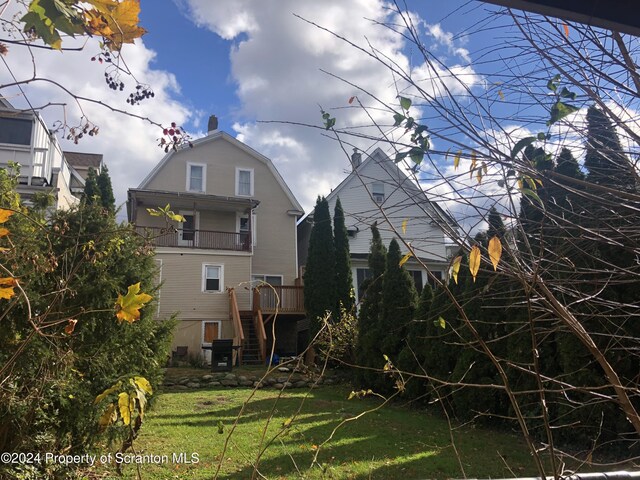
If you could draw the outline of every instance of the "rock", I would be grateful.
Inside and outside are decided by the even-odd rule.
[[[236,381],[234,377],[234,379],[224,379],[220,381],[220,384],[224,386],[233,387],[237,387],[238,385],[237,379]]]
[[[183,378],[181,378],[177,383],[180,385],[185,385],[191,381],[189,378],[185,377]]]
[[[227,373],[224,377],[225,380],[236,380],[236,375],[232,373]]]
[[[290,388],[294,385],[290,382],[286,382],[283,384],[283,388]]]
[[[221,385],[220,381],[212,381],[207,384],[209,386],[219,386]]]
[[[291,371],[288,367],[278,367],[278,371],[282,373],[287,373]]]
[[[248,380],[249,379],[245,376],[241,376],[243,375],[237,377],[238,382],[244,382]]]
[[[283,389],[284,387],[285,386],[281,383],[276,383],[272,385],[274,387],[272,388],[279,389]]]
[[[277,383],[284,383],[290,380],[289,379],[288,377],[280,376],[282,377],[277,377],[276,380]]]
[[[169,386],[168,387],[176,385],[175,384],[175,383],[171,381],[166,381],[162,384],[165,386]]]
[[[187,389],[188,388],[200,388],[200,383],[194,382],[190,382],[186,384]]]
[[[307,386],[307,382],[302,380],[300,380],[296,382],[292,385],[296,388],[306,388]]]
[[[254,388],[263,388],[264,386],[262,382],[255,381],[252,385]]]
[[[182,390],[186,390],[189,388],[185,385],[175,385],[175,387],[174,388]]]
[[[240,381],[238,382],[240,386],[245,387],[252,387],[254,382],[253,382],[249,380],[243,380],[245,381]]]
[[[214,379],[214,377],[215,376],[207,374],[209,375],[203,375],[201,378],[202,381],[209,381]]]
[[[334,385],[336,383],[333,379],[329,378],[327,379],[325,379],[321,382],[325,385]]]
[[[277,383],[275,379],[271,377],[267,377],[264,381],[264,383],[268,385],[272,385],[276,383]]]

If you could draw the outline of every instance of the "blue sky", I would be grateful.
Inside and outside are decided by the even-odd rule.
[[[51,78],[80,96],[90,97],[166,125],[174,121],[183,126],[194,138],[204,135],[209,114],[217,114],[221,128],[270,158],[307,212],[319,194],[326,194],[346,176],[350,163],[337,144],[318,130],[291,125],[286,122],[321,125],[320,106],[336,115],[339,126],[354,125],[366,130],[369,122],[356,108],[347,109],[347,101],[352,95],[364,96],[354,88],[321,71],[331,72],[367,89],[385,102],[397,103],[394,81],[388,70],[352,47],[293,15],[297,14],[365,47],[369,44],[417,77],[428,90],[433,72],[424,66],[415,48],[377,23],[394,19],[383,0],[215,0],[141,0],[141,25],[149,31],[141,40],[123,49],[123,57],[140,82],[151,86],[156,97],[131,108],[124,102],[137,83],[124,76],[125,91],[113,93],[104,83],[105,66],[89,60],[99,51],[96,38],[84,44],[81,52],[33,51],[38,76]],[[11,93],[10,101],[19,106],[64,103],[66,107],[55,106],[45,109],[44,118],[50,125],[65,114],[70,124],[84,116],[100,127],[100,135],[74,145],[62,140],[66,149],[102,153],[111,173],[118,204],[125,202],[127,188],[136,187],[164,155],[157,145],[159,130],[137,118],[127,117],[86,101],[77,104],[52,84],[34,83]],[[497,74],[486,65],[476,66],[475,59],[484,53],[483,46],[503,47],[489,26],[501,22],[489,13],[498,9],[479,2],[454,0],[447,2],[410,0],[408,5],[425,45],[443,65],[452,69],[455,77],[448,82],[452,96],[463,94],[465,85],[476,91],[486,91]],[[27,79],[33,70],[28,52],[12,49],[6,59],[10,71],[0,69],[0,83],[8,83],[11,74]],[[375,146],[369,141],[356,141],[357,147],[371,151]],[[65,46],[74,46],[73,39],[65,39]],[[376,120],[388,121],[388,114]]]

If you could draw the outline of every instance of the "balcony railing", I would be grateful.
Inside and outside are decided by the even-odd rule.
[[[145,237],[156,247],[179,247],[201,249],[209,249],[239,251],[251,252],[252,248],[251,243],[251,232],[245,232],[240,233],[204,230],[199,230],[176,229],[172,227],[167,228],[136,226],[136,231]]]
[[[297,313],[302,314],[305,312],[304,307],[304,302],[303,287],[295,286],[272,286],[264,285],[254,289],[254,296],[253,300],[254,310],[261,310],[263,314],[282,313]]]

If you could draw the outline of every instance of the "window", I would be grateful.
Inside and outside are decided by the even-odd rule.
[[[33,125],[32,120],[13,118],[8,118],[0,118],[0,143],[23,145],[27,146],[31,144],[31,136]]]
[[[273,286],[282,286],[282,275],[271,275],[254,274],[251,279],[256,282],[258,287],[260,282],[264,282],[269,284]]]
[[[221,265],[217,265],[203,264],[203,292],[222,292],[223,274],[223,268]]]
[[[431,271],[431,272],[438,280],[442,280],[443,278],[443,272],[441,271]],[[429,276],[427,280],[430,286],[435,289],[436,287],[435,281],[430,277]]]
[[[423,289],[423,280],[422,271],[418,270],[411,270],[407,271],[409,272],[413,279],[415,287],[418,293],[421,293]]]
[[[253,177],[253,169],[248,169],[236,168],[236,195],[241,196],[253,196],[254,192]]]
[[[374,199],[377,203],[383,203],[385,198],[384,183],[380,182],[376,182],[372,184],[372,190],[371,188],[372,195]]]
[[[197,237],[196,233],[198,229],[197,222],[198,224],[198,217],[197,212],[189,211],[180,211],[179,213],[184,217],[185,221],[179,224],[179,245],[186,246],[195,246],[197,242]]]
[[[198,192],[205,192],[206,186],[206,165],[187,163],[187,185],[186,187],[187,191]]]
[[[367,287],[364,284],[365,280],[370,279],[372,275],[371,271],[367,268],[356,268],[356,277],[358,292],[358,301],[362,300],[365,294],[365,290],[362,286]]]
[[[252,214],[250,223],[248,214],[242,214],[237,217],[237,230],[240,235],[242,244],[245,244],[246,240],[248,243],[248,235],[251,230],[252,245],[256,247],[256,230],[256,214]]]

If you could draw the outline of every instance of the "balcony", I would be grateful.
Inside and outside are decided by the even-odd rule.
[[[156,247],[174,247],[200,249],[208,249],[247,252],[252,252],[251,237],[251,232],[241,232],[243,233],[204,230],[197,229],[195,230],[177,229],[174,227],[166,227],[164,228],[156,227],[135,226],[136,232],[145,238]]]
[[[253,300],[254,310],[261,310],[263,314],[274,314],[278,313],[285,314],[305,314],[303,287],[299,286],[274,286],[264,285],[254,289],[254,295]]]

